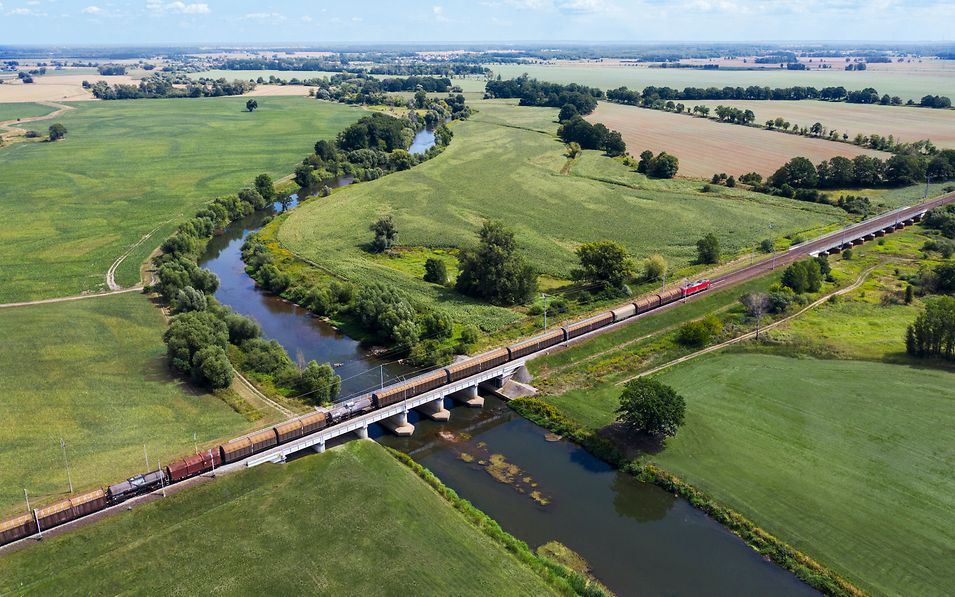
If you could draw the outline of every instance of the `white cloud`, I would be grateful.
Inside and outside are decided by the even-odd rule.
[[[241,18],[247,20],[272,21],[277,22],[286,20],[286,18],[283,14],[276,12],[259,12],[257,13],[247,13]]]
[[[309,23],[313,20],[311,16],[307,15],[300,17],[300,20],[303,22]]]
[[[448,22],[449,19],[447,17],[444,13],[444,7],[439,5],[434,5],[432,8],[432,14],[435,21],[440,22]]]
[[[46,12],[40,12],[33,10],[29,8],[17,7],[19,8],[14,8],[4,13],[9,16],[29,16],[42,17],[46,16]]]
[[[82,13],[90,15],[100,15],[104,12],[102,8],[94,5],[90,5],[92,6],[88,6],[82,10]]]
[[[155,14],[208,14],[212,12],[207,3],[190,3],[188,4],[178,0],[170,3],[164,3],[160,0],[146,0],[146,6],[147,10]]]
[[[600,13],[608,12],[614,8],[607,0],[556,0],[556,8],[563,13],[576,15]]]

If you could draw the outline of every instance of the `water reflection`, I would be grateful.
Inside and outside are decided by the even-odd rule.
[[[789,573],[764,560],[732,534],[681,499],[621,473],[567,441],[547,441],[545,430],[516,415],[496,398],[486,397],[485,409],[453,408],[450,423],[441,424],[419,419],[412,438],[380,437],[381,442],[406,451],[459,493],[500,523],[504,529],[535,547],[555,539],[586,558],[596,576],[618,594],[723,595],[755,594],[806,595],[815,593]],[[519,484],[500,481],[476,460],[478,456],[489,461],[491,456],[520,472],[509,476]],[[464,462],[460,453],[474,453],[475,462]],[[541,501],[531,496],[532,490],[540,493]]]

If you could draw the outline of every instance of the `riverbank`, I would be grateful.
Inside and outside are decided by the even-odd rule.
[[[571,576],[561,567],[538,559],[528,560],[511,537],[487,532],[491,527],[477,510],[449,506],[439,484],[426,483],[373,442],[355,441],[314,457],[296,460],[283,466],[264,466],[230,475],[48,540],[0,559],[0,592],[31,594],[87,594],[114,593],[132,585],[147,593],[216,593],[270,594],[333,593],[379,594],[385,586],[398,593],[475,595],[538,595],[575,594],[563,578]]]

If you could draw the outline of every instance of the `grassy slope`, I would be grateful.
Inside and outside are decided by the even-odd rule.
[[[250,425],[224,403],[212,395],[195,394],[184,384],[169,378],[161,336],[165,326],[161,312],[140,294],[126,294],[74,302],[0,310],[0,337],[4,338],[0,359],[0,481],[0,510],[20,507],[25,487],[35,499],[68,490],[59,438],[67,443],[74,484],[79,488],[115,481],[144,469],[143,443],[147,444],[152,463],[193,451],[193,432],[200,444],[243,431]]]
[[[872,591],[884,594],[944,594],[955,582],[955,571],[949,564],[955,537],[951,514],[955,509],[955,479],[951,474],[955,461],[955,443],[949,431],[955,423],[955,374],[878,363],[804,360],[753,354],[723,354],[666,372],[661,378],[688,398],[688,420],[684,429],[653,460],[757,520],[760,524]]]
[[[722,70],[637,68],[631,67],[609,67],[592,64],[574,64],[557,66],[514,64],[491,66],[495,74],[507,79],[526,73],[540,80],[562,83],[577,83],[607,89],[623,86],[642,91],[648,85],[672,87],[682,89],[689,86],[700,87],[748,86],[752,85],[776,87],[803,86],[823,87],[840,85],[854,91],[873,86],[881,94],[897,95],[905,99],[919,99],[926,94],[955,96],[955,81],[950,70],[938,69],[918,72],[890,71],[873,69],[860,72],[850,72],[835,69],[829,70],[794,71],[776,70],[742,71]]]
[[[18,552],[0,560],[0,593],[63,594],[118,593],[133,587],[138,593],[191,594],[215,593],[238,594],[473,595],[543,595],[553,593],[543,581],[473,526],[417,477],[373,442],[354,441],[319,456],[306,458],[281,466],[263,466],[227,477]]]
[[[0,122],[20,118],[39,116],[45,115],[56,110],[54,108],[36,103],[26,102],[17,102],[13,103],[0,103]],[[36,123],[35,127],[39,128],[42,123]]]
[[[711,230],[719,236],[726,252],[732,253],[768,235],[770,221],[785,232],[814,228],[837,219],[840,212],[827,207],[775,199],[720,187],[719,193],[701,194],[697,184],[684,181],[650,181],[617,162],[590,151],[571,169],[572,177],[559,174],[566,163],[563,146],[556,138],[555,110],[520,107],[504,102],[480,102],[473,120],[454,124],[455,140],[442,155],[413,169],[339,191],[329,200],[316,200],[293,211],[278,231],[278,238],[288,249],[354,280],[387,279],[429,301],[443,300],[464,309],[464,300],[440,290],[408,275],[402,259],[371,257],[360,248],[369,239],[368,224],[381,214],[393,213],[399,232],[399,243],[409,246],[458,247],[472,243],[484,217],[501,218],[515,229],[530,261],[545,274],[565,279],[576,262],[574,250],[580,243],[605,238],[621,241],[639,258],[660,251],[676,266],[686,265],[695,255],[695,240]],[[471,316],[487,329],[511,316],[498,308],[467,306]]]
[[[0,204],[8,220],[18,224],[0,229],[0,302],[66,295],[104,287],[107,267],[132,244],[165,220],[186,218],[200,205],[220,194],[234,193],[261,171],[280,177],[290,172],[318,138],[331,137],[360,115],[359,111],[340,105],[289,97],[259,101],[260,108],[252,114],[244,112],[245,98],[142,100],[79,103],[59,120],[70,130],[67,140],[56,143],[18,144],[0,152]],[[138,265],[176,224],[168,223],[129,257],[119,271],[119,283],[129,285],[138,280]]]

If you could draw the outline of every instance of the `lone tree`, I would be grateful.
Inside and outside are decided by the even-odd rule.
[[[673,436],[684,422],[685,412],[685,400],[674,389],[655,380],[644,378],[637,378],[627,383],[620,399],[620,404],[616,411],[617,420],[632,430],[652,435]]]
[[[698,262],[702,264],[715,264],[719,263],[721,251],[719,241],[713,233],[709,233],[697,242]]]
[[[658,254],[654,254],[647,258],[644,264],[644,277],[647,281],[651,281],[661,279],[665,274],[668,268],[668,265],[664,257]]]
[[[49,135],[49,141],[54,142],[65,137],[67,133],[67,130],[65,126],[59,123],[56,123],[49,127],[48,131]]]
[[[746,310],[748,315],[754,319],[756,328],[756,338],[758,339],[760,321],[762,317],[770,307],[770,298],[766,293],[754,292],[741,296],[739,300]]]
[[[391,214],[382,218],[369,226],[369,230],[375,233],[375,237],[371,244],[371,251],[377,253],[381,253],[391,248],[397,240],[397,230]]]
[[[525,303],[535,294],[537,287],[537,277],[535,271],[517,250],[517,244],[512,231],[507,229],[501,221],[485,221],[480,233],[480,244],[478,248],[462,250],[459,257],[460,271],[456,281],[458,291],[468,295],[482,298],[498,305],[509,305]]]
[[[425,269],[424,280],[433,283],[443,285],[447,282],[448,278],[446,264],[442,260],[435,258],[428,258],[425,263]]]
[[[259,175],[255,178],[254,185],[256,190],[266,201],[270,202],[274,201],[275,195],[275,190],[273,181],[269,175],[265,173]]]
[[[634,276],[634,264],[625,247],[614,241],[602,240],[581,245],[576,251],[580,264],[580,268],[573,271],[572,276],[575,280],[582,281],[605,288],[622,289],[628,278]]]
[[[246,103],[246,107],[247,111],[251,112],[258,108],[257,100],[253,99],[249,99]]]

